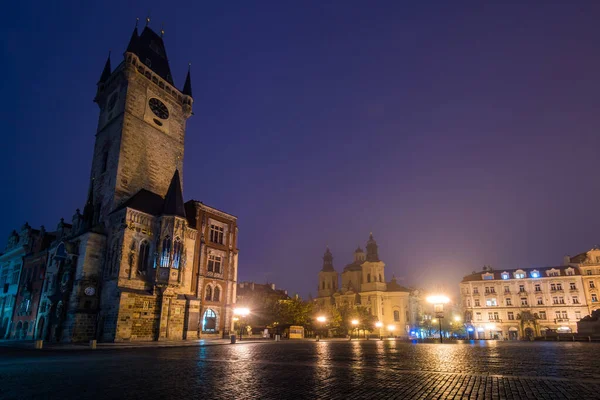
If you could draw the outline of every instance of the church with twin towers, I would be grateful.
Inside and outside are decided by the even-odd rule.
[[[394,276],[388,283],[385,277],[385,264],[379,257],[378,246],[371,232],[366,245],[366,254],[360,246],[353,253],[352,261],[343,268],[340,281],[340,275],[334,266],[332,253],[328,247],[323,257],[323,264],[318,276],[318,295],[315,300],[320,307],[324,309],[332,307],[341,308],[363,306],[383,324],[385,330],[390,330],[395,336],[407,336],[414,321],[414,311],[410,301],[411,290],[398,284]]]
[[[175,85],[162,32],[156,33],[147,25],[140,31],[136,25],[115,68],[109,56],[100,75],[94,100],[99,110],[92,160],[88,198],[82,213],[77,210],[70,224],[62,220],[55,231],[36,230],[37,234],[46,235],[44,281],[38,308],[21,327],[34,328],[32,337],[57,342],[75,342],[96,339],[102,341],[177,340],[222,336],[232,330],[238,263],[238,225],[236,216],[196,200],[183,201],[183,168],[186,122],[192,115],[194,101],[189,67],[183,86]],[[18,237],[9,245],[20,246]]]

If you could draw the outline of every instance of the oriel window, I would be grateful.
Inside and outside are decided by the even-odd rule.
[[[225,243],[224,242],[224,228],[220,226],[215,225],[211,225],[210,228],[210,241],[214,243],[221,244]]]

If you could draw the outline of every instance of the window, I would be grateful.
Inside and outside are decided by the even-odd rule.
[[[482,316],[480,312],[477,312],[476,315],[476,321],[480,321],[482,320]]]
[[[497,302],[495,298],[491,299],[487,299],[486,302],[486,306],[490,307],[497,306]]]
[[[181,260],[181,256],[183,247],[181,240],[177,237],[174,244],[173,259],[173,264],[172,268],[179,269]]]
[[[579,304],[579,301],[577,296],[572,296],[572,300],[573,304]]]
[[[467,307],[471,307],[471,300],[469,299],[467,299]]]
[[[547,311],[541,311],[537,314],[539,315],[539,319],[545,320],[547,319],[546,312]]]
[[[502,272],[501,277],[503,280],[509,279],[509,274],[507,273],[503,273]]]
[[[474,288],[473,289],[473,294],[478,295],[479,293],[479,291],[477,287],[476,287]]]
[[[168,235],[163,241],[162,253],[161,262],[161,267],[166,268],[170,267],[169,266],[170,257],[171,245],[171,239]]]
[[[576,288],[576,284],[573,282],[571,282],[570,285],[570,290],[577,290]]]
[[[381,273],[380,275],[379,273],[379,282],[383,282],[382,277]]]
[[[552,291],[556,291],[557,289],[556,285],[557,284],[553,283],[549,286],[551,286],[551,289]]]
[[[528,304],[527,298],[521,298],[521,305],[523,306],[527,306]]]
[[[535,286],[534,287],[536,292],[541,292],[541,288],[540,284],[535,284]]]
[[[548,273],[548,277],[549,276],[551,277],[560,276],[560,273],[556,271],[552,271]]]
[[[102,160],[101,169],[101,173],[102,173],[106,172],[107,168],[108,158],[108,151],[106,151],[103,153]]]
[[[525,273],[515,273],[515,278],[520,279],[524,279],[525,277]]]
[[[514,312],[509,312],[507,313],[508,319],[509,320],[514,320]]]
[[[575,316],[576,320],[580,320],[581,318],[581,312],[579,311],[575,311]]]
[[[595,282],[592,280],[590,280],[589,283],[589,287],[590,289],[594,289],[595,287]],[[13,283],[15,283],[14,281]]]
[[[505,300],[506,306],[512,306],[512,302],[510,298],[506,298]]]
[[[562,311],[561,314],[562,319],[566,319],[564,320],[568,319],[568,316],[567,311]]]
[[[557,290],[563,290],[562,283],[558,283],[556,284]]]
[[[212,299],[212,287],[208,285],[207,284],[205,291],[205,300],[211,301]]]
[[[510,293],[510,289],[509,286],[504,286],[504,293]]]
[[[587,270],[586,271],[587,276],[588,275],[592,275],[592,271],[593,270],[589,269]]]
[[[214,225],[210,225],[210,241],[214,243],[220,244],[224,244],[223,243],[224,228],[220,226]]]
[[[400,316],[399,311],[395,310],[393,314],[394,318],[394,321],[399,321],[400,319],[399,314]]]
[[[564,297],[559,297],[555,296],[554,298],[553,296],[553,304],[565,304],[564,299]]]
[[[475,307],[479,307],[480,305],[480,301],[479,299],[475,299],[474,301],[474,305]]]
[[[597,296],[594,292],[592,295],[591,293],[591,300],[592,302],[596,302],[598,301]]]
[[[539,278],[540,275],[538,271],[536,270],[530,272],[530,276],[533,278]]]
[[[213,301],[218,302],[220,301],[220,289],[217,285],[214,289],[213,297]]]
[[[543,304],[543,299],[542,297],[538,297],[537,300],[537,305],[543,305],[544,303]]]
[[[210,309],[209,309],[205,311],[202,322],[202,331],[207,332],[215,332],[216,330],[216,315],[214,311]]]
[[[565,271],[567,276],[573,276],[574,274],[574,270],[572,269],[568,269]]]
[[[211,272],[217,273],[221,273],[221,256],[211,255],[209,255],[208,264],[208,271]]]
[[[561,319],[561,313],[560,311],[556,311],[555,314],[556,319]]]
[[[490,288],[489,287],[485,287],[485,293],[488,294],[490,293]]]
[[[493,280],[493,274],[485,274],[481,277],[483,277],[483,280]]]
[[[150,247],[148,241],[144,240],[143,240],[140,245],[138,259],[138,271],[143,272],[145,272],[147,269],[149,257],[149,249]]]
[[[367,274],[367,283],[370,283],[371,279],[371,278],[370,274]]]
[[[519,285],[519,292],[524,293],[525,291],[525,286],[523,285]]]

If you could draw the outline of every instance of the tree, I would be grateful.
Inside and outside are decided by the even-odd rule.
[[[281,300],[276,303],[274,309],[275,318],[278,325],[295,325],[302,326],[310,329],[312,320],[312,303],[304,302],[301,300],[296,298],[288,300]]]

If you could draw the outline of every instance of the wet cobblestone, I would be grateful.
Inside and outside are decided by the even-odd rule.
[[[600,363],[597,356],[600,345],[584,343],[507,343],[485,342],[473,344],[415,344],[391,341],[332,342],[323,341],[243,344],[203,347],[126,349],[98,351],[44,352],[0,350],[0,399],[71,399],[111,398],[116,399],[179,398],[226,399],[476,399],[600,399]]]

